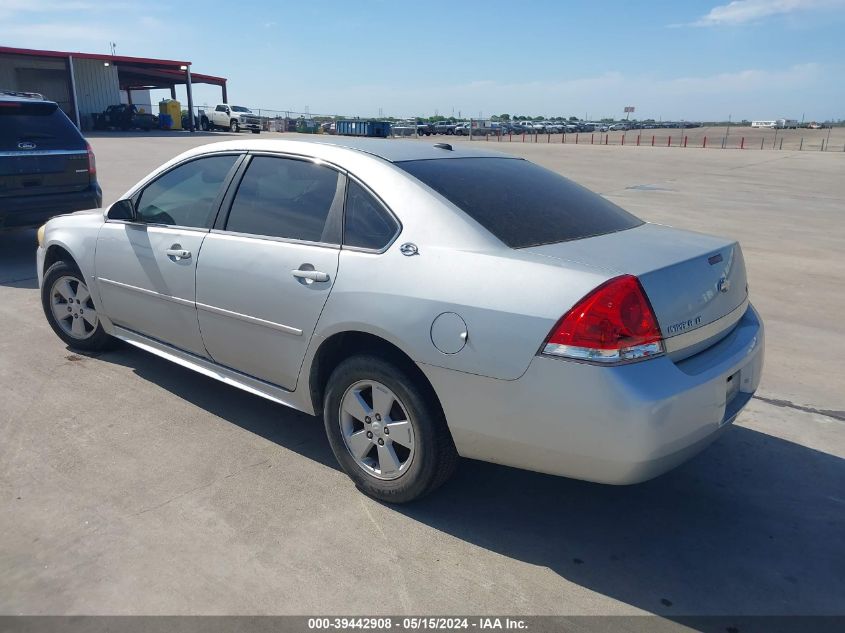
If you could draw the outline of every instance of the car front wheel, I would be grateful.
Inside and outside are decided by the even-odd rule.
[[[52,265],[45,274],[41,294],[43,309],[49,324],[59,337],[71,348],[83,351],[98,351],[106,348],[114,341],[103,329],[90,293],[82,275],[76,267],[63,260]]]
[[[230,131],[235,133],[239,132],[239,124],[237,120],[233,119],[232,119],[230,123]]]
[[[419,383],[406,368],[374,356],[355,356],[342,362],[332,373],[324,401],[324,424],[333,451],[340,465],[361,491],[378,500],[394,503],[409,502],[430,492],[447,480],[457,465],[458,457],[442,411],[433,394]]]

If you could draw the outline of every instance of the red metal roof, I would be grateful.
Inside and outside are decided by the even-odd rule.
[[[144,70],[154,74],[158,78],[171,78],[178,83],[184,83],[184,72],[179,67],[184,66],[190,66],[191,62],[186,61],[170,60],[103,54],[60,51],[29,49],[0,46],[0,54],[9,54],[25,56],[62,58],[93,59],[107,61],[114,64],[119,68],[122,63],[127,73],[138,73],[143,74]],[[192,73],[192,81],[198,83],[205,83],[223,86],[227,83],[227,78],[196,73]]]
[[[103,54],[62,51],[43,50],[19,48],[0,46],[0,54],[11,54],[28,56],[51,57],[66,58],[71,56],[75,58],[88,59],[94,59],[118,63],[147,64],[157,66],[174,66],[177,68],[184,65],[189,66],[192,62],[126,56]]]

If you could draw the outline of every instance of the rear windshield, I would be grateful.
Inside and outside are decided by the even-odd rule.
[[[398,162],[394,163],[433,189],[461,209],[512,249],[579,239],[628,229],[644,224],[639,219],[593,192],[553,172],[522,159],[500,158],[458,158]]]
[[[16,151],[20,149],[19,143],[33,144],[35,150],[69,149],[85,149],[84,140],[73,124],[54,102],[34,102],[0,101],[0,151]]]

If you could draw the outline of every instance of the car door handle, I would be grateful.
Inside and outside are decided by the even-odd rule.
[[[329,281],[329,275],[324,272],[313,270],[296,269],[291,271],[291,274],[298,279],[315,282],[325,282]]]
[[[184,259],[190,259],[192,255],[191,252],[180,248],[174,247],[166,250],[166,255],[178,261]]]

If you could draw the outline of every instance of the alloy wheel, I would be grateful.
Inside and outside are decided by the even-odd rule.
[[[78,278],[66,275],[58,278],[53,284],[50,294],[50,302],[52,313],[59,327],[69,336],[75,339],[83,340],[92,336],[98,327],[98,318],[97,313],[86,285]]]
[[[381,383],[373,380],[364,380],[355,383],[348,388],[341,399],[339,415],[339,422],[344,444],[358,466],[369,475],[382,480],[393,480],[403,475],[411,465],[415,454],[415,439],[414,426],[405,406],[391,390]]]

